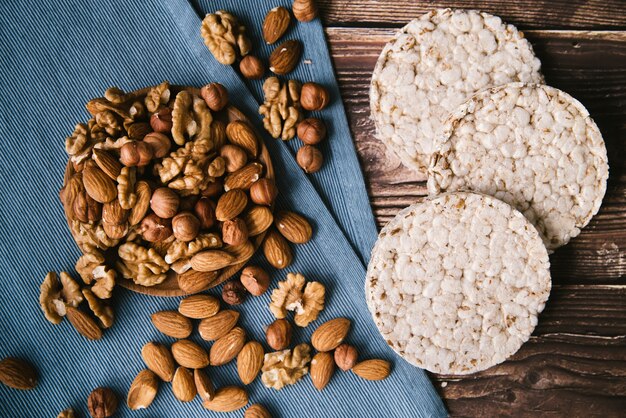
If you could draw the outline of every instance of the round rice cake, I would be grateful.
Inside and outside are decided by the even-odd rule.
[[[378,329],[391,347],[409,363],[436,373],[451,374],[467,374],[483,370],[500,363],[516,352],[529,337],[537,323],[537,315],[543,310],[551,288],[548,254],[536,230],[521,213],[502,201],[481,194],[458,192],[427,198],[403,210],[383,228],[373,249],[365,284],[366,300]]]
[[[512,82],[544,82],[540,70],[540,62],[535,56],[530,44],[514,26],[505,24],[499,17],[472,10],[437,9],[412,21],[402,28],[384,48],[378,60],[371,79],[370,94],[371,116],[377,128],[376,137],[398,156],[404,165],[413,169],[426,171],[430,158],[436,147],[442,125],[449,113],[479,90]]]
[[[607,152],[600,131],[582,104],[563,91],[544,85],[514,83],[480,92],[458,108],[447,122],[444,130],[441,149],[433,156],[429,170],[428,188],[430,192],[469,190],[491,195],[513,206],[520,211],[536,226],[547,248],[551,251],[565,244],[581,230],[598,211],[606,190],[608,174]]]

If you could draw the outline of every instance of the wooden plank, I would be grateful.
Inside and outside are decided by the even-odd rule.
[[[561,286],[553,289],[549,303],[539,319],[539,324],[532,337],[512,358],[498,366],[470,376],[434,375],[435,384],[453,416],[545,416],[551,417],[574,416],[617,417],[620,412],[626,410],[626,287],[622,286]]]
[[[407,22],[435,8],[459,8],[476,9],[500,16],[507,22],[523,28],[586,29],[617,29],[626,27],[626,4],[619,0],[558,0],[537,2],[533,0],[509,0],[494,2],[486,0],[426,1],[404,0],[387,1],[383,0],[318,0],[325,24],[339,26],[402,26]]]
[[[623,158],[626,153],[626,77],[626,32],[545,31],[526,32],[542,62],[547,83],[571,93],[587,107],[603,133],[607,146],[611,168],[609,186],[601,211],[578,237],[551,257],[553,280],[557,283],[624,283],[626,274],[626,163]],[[381,49],[395,31],[388,29],[344,28],[328,28],[327,31],[337,74],[356,146],[368,184],[372,205],[379,224],[383,225],[402,208],[414,202],[416,198],[425,194],[424,173],[417,173],[403,167],[395,156],[389,154],[381,143],[374,138],[374,128],[369,118],[368,90],[371,73]]]

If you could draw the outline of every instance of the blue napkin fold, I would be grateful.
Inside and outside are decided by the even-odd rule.
[[[37,365],[40,375],[39,387],[29,392],[16,391],[0,385],[0,417],[51,417],[70,405],[82,416],[88,416],[85,399],[95,386],[112,386],[122,401],[135,374],[144,367],[139,352],[147,341],[174,342],[156,331],[148,318],[153,311],[176,308],[179,298],[153,298],[117,288],[114,303],[116,322],[101,341],[89,342],[75,332],[67,321],[55,327],[46,321],[37,304],[39,285],[48,269],[72,271],[79,252],[68,231],[58,196],[67,157],[62,143],[76,122],[89,119],[82,105],[114,84],[128,90],[158,83],[164,78],[175,84],[199,86],[214,80],[228,87],[233,103],[251,117],[259,106],[230,68],[217,65],[199,37],[200,20],[190,4],[182,0],[151,0],[140,3],[113,1],[88,2],[68,0],[55,6],[34,2],[1,3],[0,12],[2,18],[0,122],[0,170],[2,185],[0,192],[0,266],[3,276],[3,290],[0,294],[0,357],[11,356],[25,357]],[[295,332],[296,342],[307,341],[315,326],[333,317],[346,316],[354,322],[349,341],[357,346],[362,358],[381,357],[393,362],[392,376],[383,382],[366,382],[349,373],[336,373],[330,385],[320,394],[312,386],[309,378],[279,392],[264,388],[259,379],[247,387],[252,401],[266,404],[275,416],[286,417],[408,417],[445,416],[445,410],[425,374],[395,356],[383,341],[370,318],[363,297],[364,266],[307,177],[297,168],[290,149],[280,142],[266,138],[281,189],[290,191],[282,194],[278,206],[289,207],[314,220],[315,240],[295,249],[295,263],[288,271],[297,271],[328,286],[327,307],[313,326]],[[169,384],[163,384],[153,405],[148,410],[132,412],[121,401],[118,416],[194,417],[199,416],[241,416],[241,412],[220,415],[203,410],[198,399],[183,405],[173,398]],[[268,309],[269,294],[248,300],[241,309],[241,323],[251,338],[263,341],[263,326],[274,320]],[[234,362],[226,366],[208,369],[217,387],[238,383]],[[287,273],[273,271],[274,283]],[[197,341],[207,349],[211,344]],[[322,41],[315,37],[308,44]]]

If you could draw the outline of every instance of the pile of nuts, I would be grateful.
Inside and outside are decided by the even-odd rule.
[[[296,80],[281,80],[275,76],[266,78],[263,84],[264,102],[258,109],[263,118],[264,127],[272,136],[286,141],[298,136],[304,145],[297,152],[296,159],[301,168],[307,173],[315,173],[321,169],[323,162],[323,156],[317,146],[326,136],[327,132],[326,126],[322,120],[314,117],[304,118],[303,111],[320,111],[328,105],[330,98],[328,90],[322,85],[312,82],[302,84]],[[261,59],[250,54],[250,42],[245,38],[245,49],[239,46],[246,30],[231,13],[220,11],[212,14],[207,14],[202,24],[201,33],[207,46],[218,62],[227,65],[234,64],[239,57],[239,70],[244,77],[253,80],[263,79],[267,69]],[[300,61],[303,49],[302,41],[290,39],[283,42],[276,47],[269,57],[269,70],[276,75],[283,76],[292,72]],[[268,12],[263,22],[262,31],[265,42],[270,45],[276,43],[289,29],[291,22],[291,13],[285,7],[275,7]],[[295,0],[291,9],[297,20],[305,23],[317,17],[317,8],[312,0]]]

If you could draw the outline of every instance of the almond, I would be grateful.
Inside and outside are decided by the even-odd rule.
[[[367,360],[357,363],[351,370],[360,377],[367,380],[383,380],[389,376],[391,367],[389,362],[384,360],[378,359],[374,359],[370,360]]]
[[[245,342],[245,331],[239,327],[235,327],[224,336],[218,339],[212,346],[210,350],[210,363],[215,366],[219,366],[228,363],[237,356],[243,347]]]
[[[282,37],[288,29],[290,22],[290,15],[288,10],[283,7],[275,7],[269,11],[265,18],[262,29],[264,38],[267,44],[272,44]]]
[[[288,40],[279,45],[272,53],[269,58],[270,70],[276,74],[280,75],[284,75],[294,70],[300,59],[302,52],[302,43],[297,40]]]
[[[156,374],[149,370],[145,369],[140,371],[132,382],[127,395],[127,405],[132,410],[144,409],[149,407],[155,398],[158,390],[159,383]]]
[[[144,181],[137,181],[135,188],[135,192],[137,196],[137,199],[135,204],[130,211],[130,214],[128,220],[131,226],[139,223],[145,216],[150,206],[150,202],[152,194],[152,191],[148,183]]]
[[[253,244],[248,240],[242,244],[238,245],[231,245],[224,247],[224,250],[233,256],[235,260],[232,264],[236,264],[238,263],[247,261],[255,252],[255,248]]]
[[[319,352],[312,359],[310,367],[310,372],[313,385],[320,391],[324,389],[331,379],[335,369],[335,365],[333,355],[329,352]]]
[[[97,166],[91,165],[87,165],[83,171],[83,183],[86,191],[92,199],[103,204],[109,202],[117,197],[117,188],[115,182]]]
[[[177,368],[172,381],[172,390],[175,396],[179,401],[184,402],[191,402],[197,393],[192,373],[186,368],[181,366]]]
[[[203,370],[199,369],[194,369],[194,382],[198,393],[202,401],[208,401],[213,399],[215,392],[214,387],[212,382],[208,376]]]
[[[201,347],[197,344],[189,340],[183,339],[175,342],[171,348],[173,357],[179,365],[190,369],[200,369],[209,366],[209,360],[208,353]]]
[[[274,229],[270,229],[265,238],[262,245],[264,254],[269,263],[274,267],[278,269],[283,269],[290,265],[293,258],[291,250],[288,243],[285,238]]]
[[[201,338],[208,341],[216,340],[226,335],[230,331],[231,331],[236,324],[240,314],[236,311],[230,310],[223,310],[212,317],[204,319],[200,322],[198,328]]]
[[[250,341],[244,345],[237,357],[237,368],[238,374],[242,382],[246,385],[252,383],[257,376],[263,364],[264,354],[264,350],[261,344],[256,341]]]
[[[191,268],[198,271],[216,271],[234,263],[236,260],[234,256],[227,252],[220,250],[208,250],[196,254],[191,259]]]
[[[263,166],[257,162],[253,162],[228,175],[224,181],[224,190],[226,191],[234,189],[239,189],[248,190],[254,182],[258,181],[263,171]]]
[[[293,243],[300,244],[308,242],[312,236],[312,227],[305,217],[290,211],[279,211],[275,218],[275,224],[279,232],[288,240]]]
[[[186,338],[192,333],[192,324],[190,319],[175,311],[160,311],[152,314],[151,319],[154,325],[161,333],[174,338]]]
[[[235,188],[226,192],[219,199],[215,210],[216,220],[224,222],[222,221],[230,220],[238,216],[245,208],[248,202],[248,198],[245,192],[239,188]]]
[[[99,340],[102,336],[102,330],[91,316],[84,312],[72,306],[66,306],[66,315],[70,322],[79,333],[90,340]]]
[[[258,155],[259,147],[259,140],[253,128],[245,122],[241,121],[233,121],[228,124],[226,128],[226,136],[231,143],[244,149],[248,155],[254,158]]]
[[[129,215],[129,211],[122,208],[119,202],[119,199],[115,199],[105,204],[102,207],[102,221],[107,224],[114,225],[120,225],[126,223]]]
[[[196,295],[185,298],[180,301],[178,311],[185,316],[192,319],[204,319],[215,315],[219,311],[220,305],[219,300],[212,296],[204,294]]]
[[[106,151],[101,149],[93,149],[93,159],[101,170],[106,174],[113,180],[116,180],[119,175],[121,171],[122,165],[113,155]]]
[[[336,318],[326,322],[318,327],[311,336],[311,342],[313,346],[317,351],[324,352],[333,350],[341,344],[346,336],[350,328],[351,321],[345,318]]]
[[[244,220],[248,229],[248,233],[250,237],[256,236],[266,231],[270,227],[273,222],[273,215],[271,211],[268,207],[264,206],[252,206],[244,216]]]
[[[170,351],[166,346],[157,342],[148,342],[143,347],[141,353],[142,358],[147,367],[158,376],[162,380],[166,382],[170,382],[174,376],[175,366],[174,360]]]
[[[200,292],[207,289],[216,278],[218,274],[218,271],[203,272],[191,269],[186,272],[178,275],[177,280],[179,287],[185,292],[191,294]]]
[[[246,391],[242,388],[234,386],[227,386],[217,390],[213,399],[209,401],[204,401],[203,404],[204,408],[218,412],[231,412],[243,408],[248,402],[248,396]]]
[[[38,384],[37,372],[31,363],[21,359],[12,357],[8,357],[0,361],[0,382],[14,389],[26,390],[33,389]]]
[[[259,404],[253,404],[246,410],[244,414],[244,418],[271,418],[271,414],[269,412],[263,405]]]

